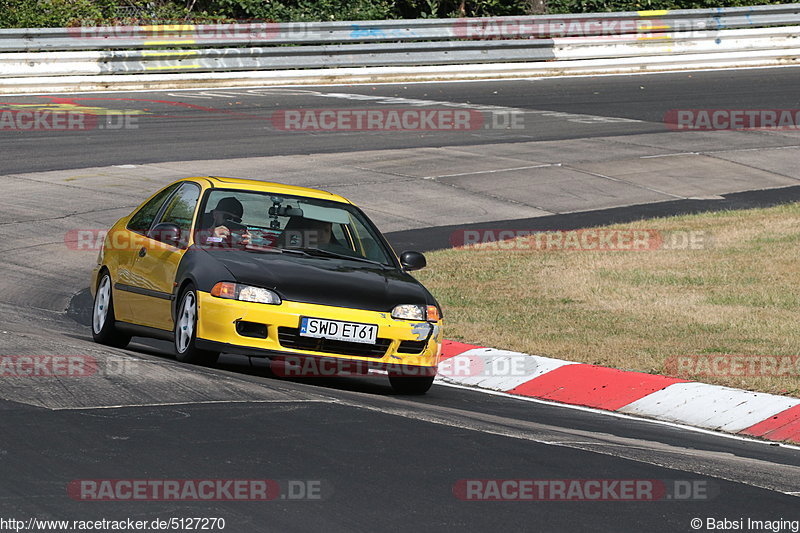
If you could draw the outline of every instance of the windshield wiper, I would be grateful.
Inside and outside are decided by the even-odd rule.
[[[298,250],[308,255],[343,259],[368,263],[380,266],[384,268],[388,267],[385,264],[362,257],[342,254],[319,248],[299,248],[291,250]]]
[[[257,247],[247,246],[243,248],[245,251],[259,253],[287,253],[306,256],[328,257],[363,262],[380,266],[383,268],[388,268],[385,264],[375,261],[366,258],[333,252],[325,249],[315,248],[288,248],[266,247]]]
[[[249,252],[262,253],[283,253],[284,251],[283,249],[271,247],[264,247],[248,245],[249,246],[244,246],[239,249]]]
[[[242,248],[244,251],[258,253],[279,253],[277,254],[289,253],[299,255],[307,256],[311,254],[309,254],[303,250],[299,249],[290,249],[274,247],[267,247],[255,246],[249,245]]]

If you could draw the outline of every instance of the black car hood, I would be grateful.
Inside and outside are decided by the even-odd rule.
[[[397,304],[435,304],[435,300],[421,284],[407,273],[395,268],[385,268],[367,263],[340,259],[320,257],[308,257],[285,253],[250,252],[242,250],[220,249],[205,249],[206,253],[229,271],[235,282],[273,289],[283,300],[377,311],[390,312]]]

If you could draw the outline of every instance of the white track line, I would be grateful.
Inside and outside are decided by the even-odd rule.
[[[218,400],[196,401],[134,404],[108,405],[69,407],[43,407],[51,411],[66,411],[89,410],[112,409],[133,408],[154,407],[177,406],[211,405],[218,404],[246,404],[250,403],[254,404],[263,403],[330,403],[330,400],[315,400],[286,399],[284,400]],[[36,407],[42,407],[34,404],[26,404]]]

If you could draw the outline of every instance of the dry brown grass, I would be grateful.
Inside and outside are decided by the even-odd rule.
[[[798,356],[800,346],[800,204],[789,204],[772,208],[722,212],[649,220],[607,228],[671,231],[702,230],[713,235],[713,246],[701,250],[613,251],[501,251],[494,249],[454,249],[429,253],[429,267],[417,277],[436,295],[444,309],[446,337],[454,340],[570,360],[653,373],[667,373],[665,363],[669,357],[702,354]],[[800,375],[743,377],[739,376],[698,377],[702,381],[779,394],[800,396]]]

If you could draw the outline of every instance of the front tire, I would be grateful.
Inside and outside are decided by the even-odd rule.
[[[125,348],[129,343],[132,337],[119,331],[116,325],[113,303],[112,284],[109,272],[104,272],[97,287],[93,304],[92,321],[92,332],[93,340],[97,343],[118,348]]]
[[[197,295],[194,287],[190,285],[183,291],[176,312],[174,335],[174,343],[177,360],[186,363],[205,365],[212,365],[217,362],[220,353],[199,349],[195,346],[196,341],[198,310],[197,303]]]

